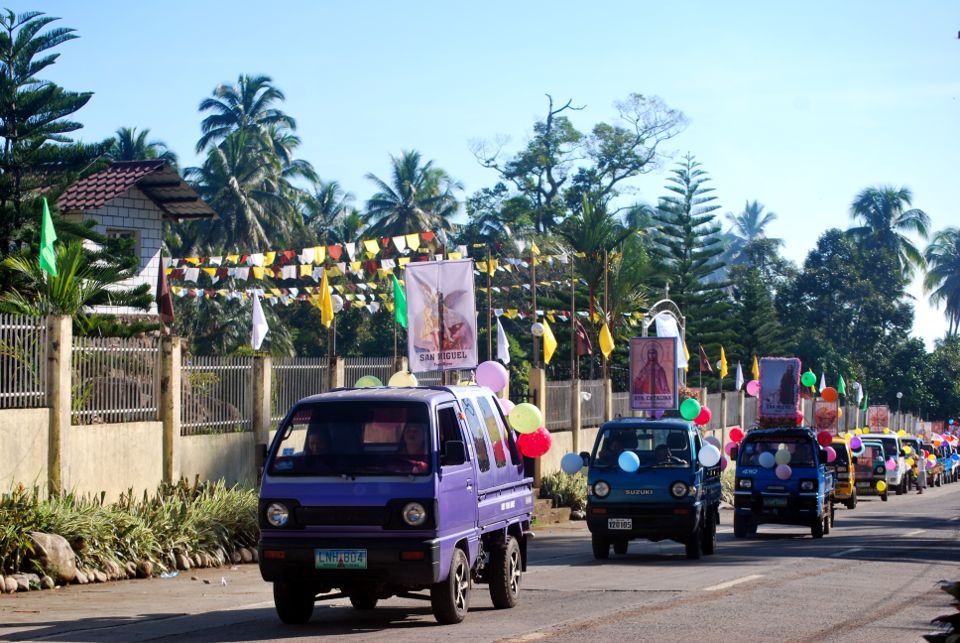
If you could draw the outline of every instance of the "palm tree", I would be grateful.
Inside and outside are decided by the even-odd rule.
[[[931,305],[938,306],[941,302],[945,303],[948,322],[948,335],[957,335],[960,330],[960,228],[951,227],[938,232],[926,249],[924,254],[927,265],[927,271],[924,280],[924,291],[930,294],[929,300]]]
[[[886,250],[894,253],[897,257],[902,275],[907,279],[912,278],[916,267],[925,268],[925,260],[919,249],[901,232],[915,232],[923,239],[927,239],[930,222],[928,215],[918,208],[904,209],[912,204],[912,193],[906,186],[898,189],[891,186],[869,187],[860,192],[855,198],[851,206],[850,217],[862,224],[847,231],[857,241],[873,248]]]
[[[421,164],[421,154],[416,151],[403,151],[400,157],[392,157],[392,176],[389,184],[372,174],[366,174],[367,178],[374,182],[379,191],[368,200],[366,206],[366,218],[369,225],[368,234],[375,236],[390,236],[431,230],[445,232],[451,229],[450,218],[457,213],[458,203],[453,192],[462,189],[462,185],[451,178],[444,170],[434,167],[432,161]]]
[[[779,217],[772,211],[764,212],[764,205],[755,200],[746,202],[743,211],[738,214],[728,213],[724,216],[732,224],[726,235],[729,244],[723,259],[729,265],[751,263],[752,255],[758,254],[748,250],[761,248],[766,252],[776,253],[784,243],[782,239],[766,237],[766,227]]]
[[[296,130],[296,123],[294,119],[273,106],[275,102],[284,100],[285,96],[281,91],[272,85],[272,79],[266,75],[250,76],[241,73],[235,85],[221,84],[214,89],[213,97],[204,99],[198,108],[202,112],[208,111],[213,112],[201,122],[202,135],[197,144],[197,153],[227,138],[229,134],[238,130],[261,133],[269,127]]]
[[[301,207],[306,225],[315,231],[319,239],[330,239],[334,229],[351,208],[351,204],[354,198],[352,194],[345,192],[336,180],[328,181],[318,180],[314,187],[313,193],[304,195],[301,201]]]
[[[22,283],[0,295],[0,310],[8,313],[33,316],[56,315],[70,316],[81,334],[91,327],[92,316],[87,307],[104,304],[136,307],[147,310],[152,299],[149,283],[132,288],[117,287],[119,283],[135,275],[136,268],[122,269],[101,261],[91,261],[90,253],[85,250],[81,239],[56,246],[57,277],[49,276],[40,268],[38,259],[24,255],[15,255],[5,258],[2,265],[18,274]]]
[[[146,128],[138,133],[135,127],[122,127],[117,129],[107,154],[111,161],[127,161],[157,159],[168,161],[171,165],[176,166],[178,161],[177,156],[164,142],[157,140],[148,140],[150,130]]]

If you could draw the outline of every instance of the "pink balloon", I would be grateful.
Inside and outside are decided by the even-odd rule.
[[[513,402],[508,399],[504,398],[497,398],[498,403],[503,411],[504,416],[508,416],[515,406]]]
[[[730,440],[735,443],[739,443],[744,436],[743,430],[739,426],[735,426],[730,429],[729,436]]]
[[[723,471],[728,467],[728,460],[725,458],[721,458],[720,465],[720,470]]]
[[[707,424],[711,421],[712,414],[711,410],[707,406],[702,406],[700,412],[694,420],[695,424],[702,426]]]
[[[526,457],[535,458],[540,457],[548,452],[552,443],[552,437],[546,428],[541,426],[534,433],[522,434],[517,438],[517,446],[521,453]]]
[[[827,460],[829,464],[835,461],[837,456],[836,450],[832,446],[828,446],[826,448],[827,456]]]
[[[760,384],[758,380],[750,380],[746,385],[746,390],[747,394],[753,397],[758,397],[760,390]]]
[[[499,392],[505,388],[509,381],[509,376],[508,372],[504,366],[498,362],[494,361],[486,361],[478,365],[476,372],[476,381],[478,385],[485,386],[495,392]]]
[[[736,442],[727,442],[724,446],[724,452],[729,456],[731,455],[731,451],[738,446]]]
[[[775,474],[778,479],[783,480],[787,480],[791,477],[792,473],[791,467],[787,464],[778,464],[775,469]]]

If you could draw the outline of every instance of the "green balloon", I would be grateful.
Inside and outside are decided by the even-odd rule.
[[[355,384],[355,388],[380,387],[384,385],[381,380],[375,376],[370,375],[366,375],[358,379]]]
[[[699,414],[701,410],[701,404],[695,399],[691,398],[682,402],[680,406],[680,413],[683,418],[689,421],[693,421]]]
[[[812,372],[809,371],[802,374],[801,378],[801,382],[803,386],[807,387],[814,386],[816,382],[816,375]]]
[[[522,403],[517,405],[512,409],[507,417],[509,425],[520,434],[534,433],[538,428],[544,424],[543,415],[538,407],[529,403]]]

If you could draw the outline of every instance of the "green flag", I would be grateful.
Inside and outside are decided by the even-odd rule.
[[[836,388],[838,395],[846,396],[846,388],[844,378],[840,374],[838,383]]]
[[[392,277],[393,281],[394,309],[395,319],[402,327],[407,328],[407,304],[404,291],[395,275]]]
[[[869,394],[865,394],[863,401],[863,405],[862,409],[865,413],[867,411],[869,402]]]
[[[57,236],[54,228],[46,198],[44,196],[43,203],[43,211],[39,265],[45,271],[52,277],[57,277],[56,256],[54,246]]]

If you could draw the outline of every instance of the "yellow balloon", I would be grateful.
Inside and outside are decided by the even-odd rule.
[[[885,492],[887,488],[887,484],[883,481],[881,480],[876,483],[876,488],[877,492],[881,493],[881,494]]]
[[[843,415],[843,410],[842,408],[838,408],[837,410],[838,414],[838,417],[842,417]]]
[[[883,430],[883,433],[887,434],[890,433],[890,429],[887,427],[886,426]]]
[[[862,435],[863,431],[859,428],[855,428],[854,433],[856,435]]]
[[[897,433],[898,436],[903,437],[907,435],[905,430],[904,429],[900,429]]]
[[[904,453],[908,455],[912,452],[912,448],[909,446],[904,446],[903,449]]]
[[[907,466],[911,467],[914,466],[914,459],[912,458],[907,458],[905,462],[906,462]]]
[[[418,385],[418,381],[414,374],[404,371],[400,371],[393,374],[388,381],[388,385],[392,387],[414,387]]]

